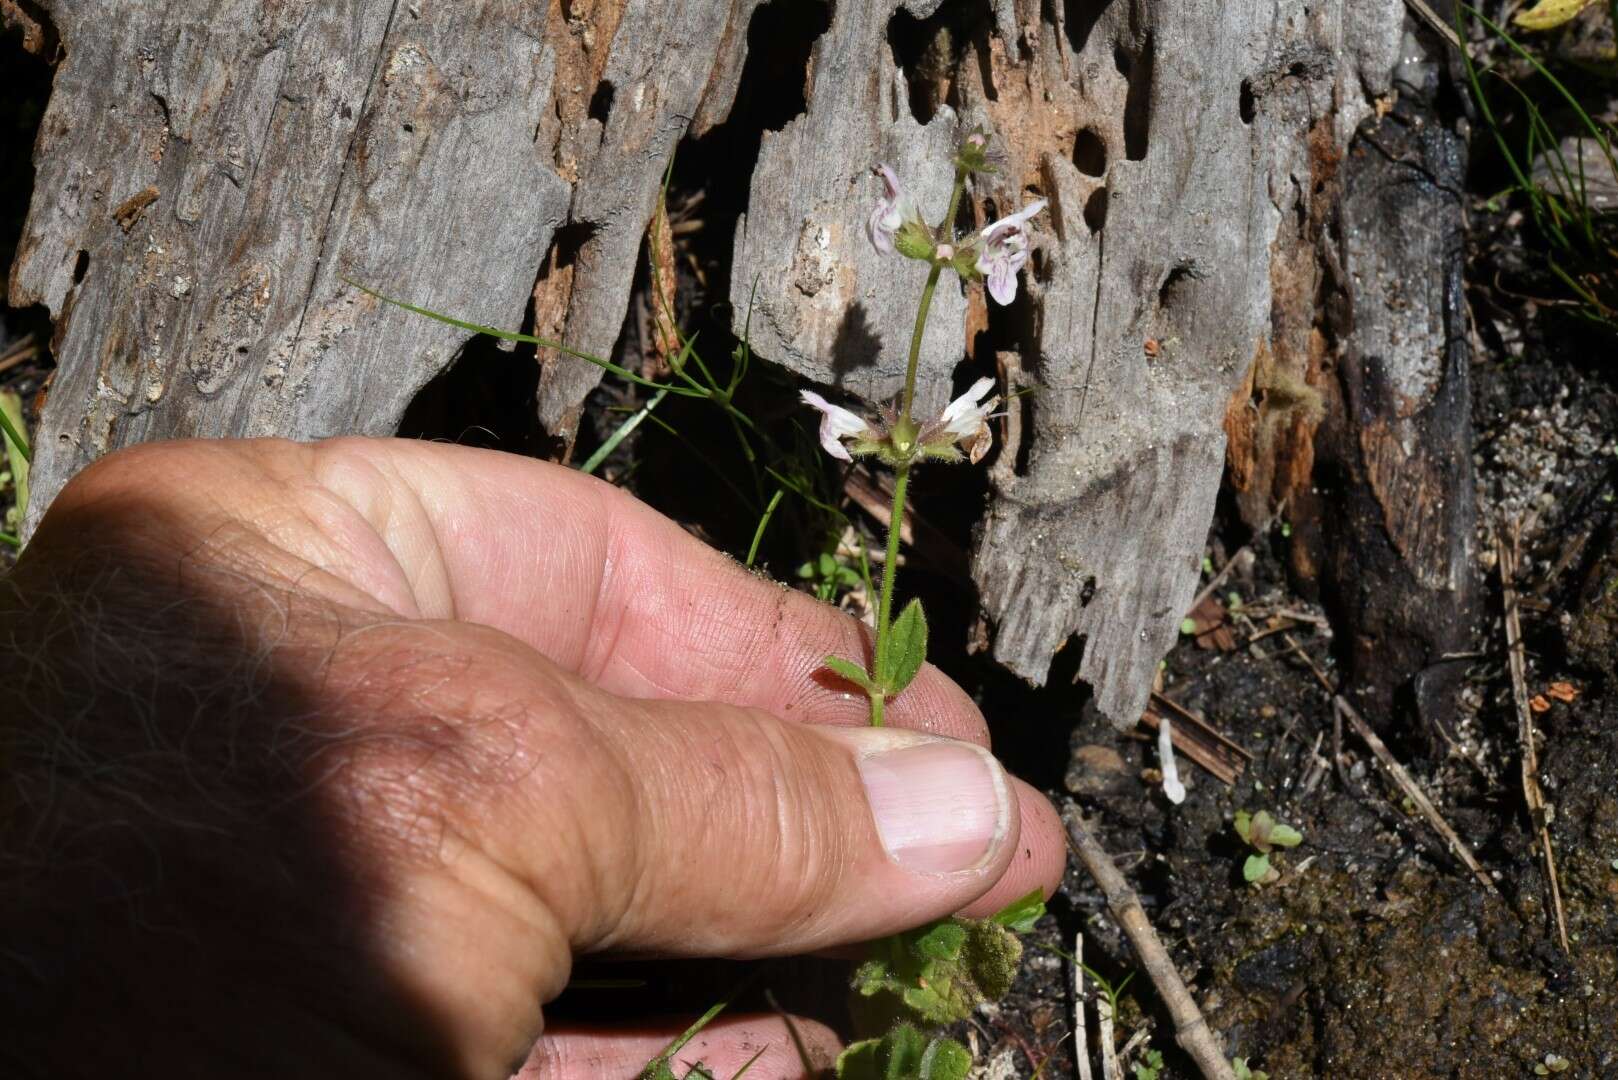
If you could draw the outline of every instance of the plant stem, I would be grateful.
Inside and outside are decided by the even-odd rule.
[[[879,686],[887,668],[893,595],[911,462],[896,466],[894,494],[888,532],[878,610],[873,674]],[[933,296],[945,263],[936,259],[932,263],[921,297],[911,339],[897,431],[912,431],[911,416],[922,342]],[[952,247],[955,239],[954,227],[967,177],[967,170],[957,165],[949,208],[940,231]],[[885,691],[870,693],[871,725],[879,727],[884,725]]]
[[[889,645],[893,590],[897,572],[897,566],[910,467],[909,463],[896,467],[894,497],[888,532],[879,603],[876,642],[875,671],[879,680],[886,669],[886,659]],[[882,694],[872,695],[871,726],[882,726],[884,701]]]
[[[902,426],[910,419],[919,364],[919,358],[924,331],[934,293],[944,266],[944,262],[934,261],[922,293],[909,351],[905,381],[899,417]],[[957,167],[949,209],[941,226],[949,245],[954,246],[954,224],[964,190],[967,175],[964,169]]]

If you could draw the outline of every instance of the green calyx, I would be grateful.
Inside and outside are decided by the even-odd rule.
[[[931,229],[918,219],[912,218],[901,225],[894,237],[894,248],[900,254],[908,258],[932,262],[936,246],[936,240]]]

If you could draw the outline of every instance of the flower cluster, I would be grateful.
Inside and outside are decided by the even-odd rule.
[[[860,455],[875,455],[896,468],[905,468],[918,459],[979,462],[993,441],[987,421],[1000,398],[991,394],[994,379],[982,378],[932,420],[917,422],[909,414],[922,328],[939,271],[947,265],[966,281],[985,280],[988,296],[1003,306],[1015,300],[1018,274],[1028,259],[1031,237],[1029,222],[1047,206],[1043,198],[965,238],[954,238],[952,218],[969,176],[996,171],[984,133],[974,131],[965,138],[955,159],[956,185],[947,219],[937,228],[927,225],[918,204],[889,165],[875,167],[883,189],[865,224],[872,247],[884,255],[893,253],[931,263],[932,271],[922,298],[901,411],[889,409],[871,420],[831,403],[814,391],[802,391],[802,401],[821,412],[819,443],[830,456],[846,462]]]
[[[951,266],[964,280],[986,279],[988,294],[999,304],[1008,305],[1016,298],[1017,274],[1027,260],[1031,236],[1029,221],[1047,207],[1046,199],[1037,199],[1018,212],[995,221],[980,232],[956,242],[939,239],[939,232],[926,224],[914,198],[903,187],[894,171],[885,164],[875,168],[885,187],[867,222],[867,233],[874,248],[883,255],[897,251],[903,256]],[[972,145],[970,136],[962,158],[967,156]],[[982,159],[981,146],[976,152],[976,159]]]
[[[823,449],[836,460],[851,461],[854,455],[877,455],[896,467],[919,457],[945,461],[980,461],[993,441],[987,421],[1000,399],[997,395],[987,397],[994,384],[993,378],[983,377],[966,392],[949,403],[937,418],[918,425],[886,410],[878,417],[869,420],[850,410],[830,403],[815,391],[801,391],[801,399],[821,413],[819,440]]]

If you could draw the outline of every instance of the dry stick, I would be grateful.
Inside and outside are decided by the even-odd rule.
[[[1220,732],[1201,717],[1160,692],[1153,690],[1151,696],[1193,726],[1206,734],[1213,740],[1248,762],[1253,760],[1253,754],[1242,746]]]
[[[1496,530],[1497,564],[1502,590],[1509,668],[1518,720],[1518,735],[1521,758],[1521,775],[1524,798],[1531,822],[1536,827],[1549,881],[1560,945],[1566,955],[1570,950],[1564,910],[1548,824],[1549,815],[1543,793],[1537,781],[1537,754],[1535,749],[1533,722],[1528,699],[1518,594],[1514,584],[1517,575],[1519,535],[1517,522],[1510,525],[1510,543],[1503,534],[1506,530]]]
[[[1408,7],[1435,32],[1445,39],[1451,46],[1464,52],[1466,50],[1454,27],[1438,16],[1432,7],[1423,0],[1405,0]]]
[[[1400,789],[1445,841],[1454,855],[1472,872],[1479,882],[1491,891],[1497,890],[1494,881],[1479,863],[1469,847],[1441,815],[1424,792],[1352,705],[1336,691],[1316,662],[1290,635],[1285,635],[1290,650],[1296,650],[1330,696],[1338,717],[1346,719],[1386,769]]]
[[[1097,998],[1098,1030],[1101,1052],[1102,1075],[1104,1080],[1124,1080],[1115,1045],[1114,1018],[1112,998],[1104,993]]]
[[[1225,564],[1196,596],[1187,612],[1194,612],[1222,584],[1243,554],[1248,551],[1248,545],[1243,548],[1226,560]]]
[[[1090,831],[1077,805],[1069,801],[1062,814],[1069,841],[1103,893],[1111,913],[1128,938],[1142,966],[1174,1020],[1176,1042],[1194,1060],[1207,1080],[1234,1080],[1234,1072],[1141,907],[1138,897]],[[1111,1040],[1103,1039],[1104,1053]]]
[[[1078,1080],[1092,1080],[1089,1039],[1084,1004],[1083,933],[1076,931],[1073,954],[1074,1028],[1075,1037],[1074,1048]]]

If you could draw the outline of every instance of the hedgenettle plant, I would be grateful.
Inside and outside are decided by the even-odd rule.
[[[946,267],[967,283],[984,280],[989,297],[1003,306],[1015,299],[1018,273],[1027,261],[1030,235],[1028,222],[1047,206],[1043,198],[965,238],[956,238],[954,225],[968,181],[975,175],[993,173],[984,133],[974,132],[966,137],[955,158],[955,178],[948,209],[939,225],[928,225],[917,203],[888,165],[877,166],[884,190],[868,219],[867,232],[872,245],[883,255],[894,253],[929,264],[910,343],[904,386],[898,403],[870,418],[831,403],[813,391],[802,391],[802,400],[821,413],[819,436],[822,448],[834,458],[850,463],[855,456],[875,456],[895,470],[894,490],[878,604],[873,662],[869,669],[852,660],[829,655],[825,667],[864,690],[870,701],[870,724],[882,727],[886,702],[907,688],[926,659],[927,623],[920,601],[912,599],[895,621],[892,615],[900,536],[911,470],[922,461],[979,463],[993,442],[987,420],[1001,398],[990,394],[995,380],[982,377],[934,418],[919,419],[913,415],[914,394],[922,342],[934,292]]]

